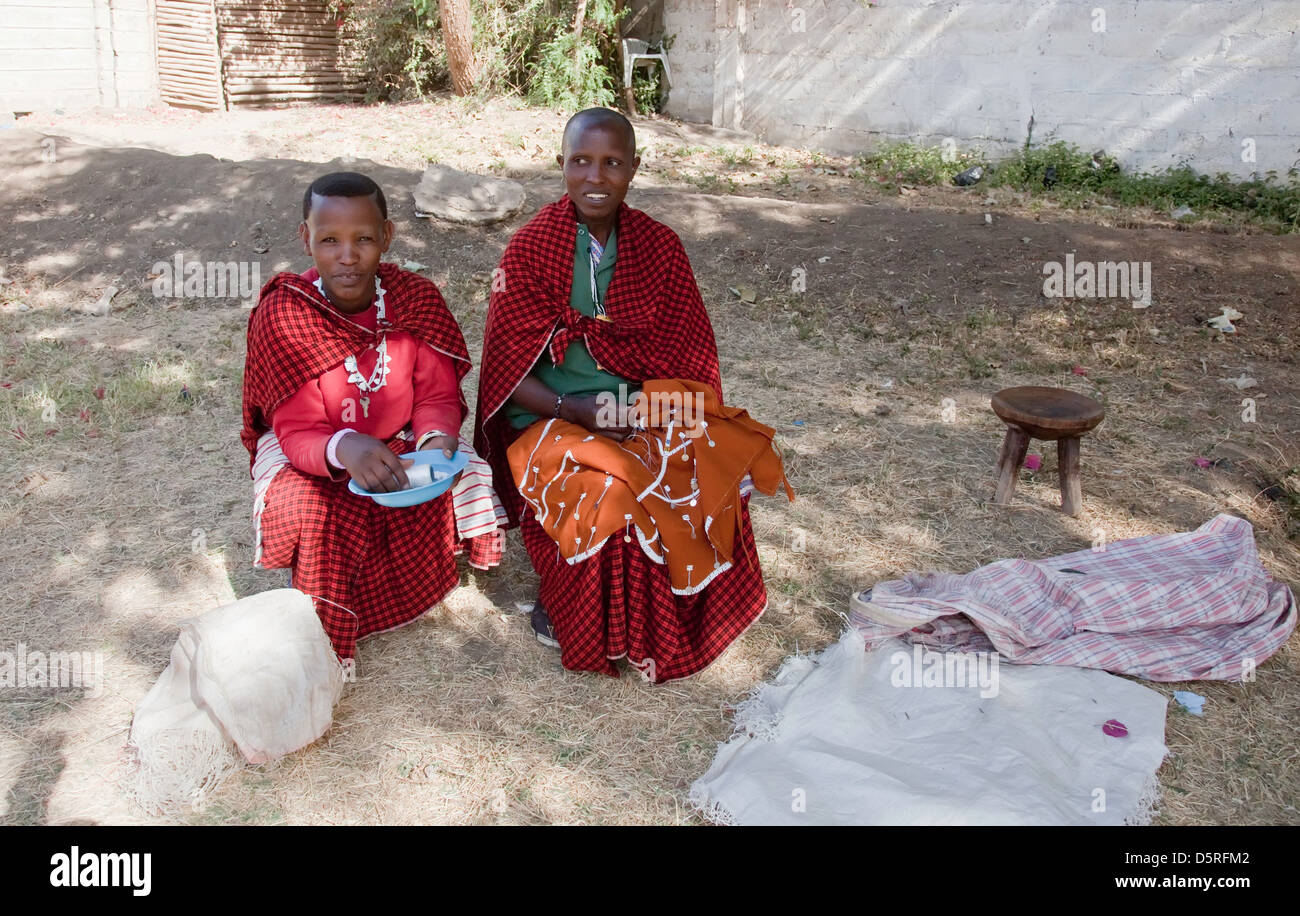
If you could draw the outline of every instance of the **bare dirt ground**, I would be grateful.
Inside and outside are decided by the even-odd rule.
[[[1188,232],[1155,213],[1065,209],[1004,190],[938,188],[885,193],[854,174],[854,163],[663,119],[638,123],[646,160],[628,201],[675,227],[684,239],[717,331],[728,398],[778,429],[798,501],[757,500],[753,516],[773,607],[716,665],[695,679],[661,686],[565,672],[512,611],[533,597],[536,579],[514,533],[504,567],[488,575],[465,569],[462,589],[420,622],[361,643],[357,674],[322,741],[273,765],[241,771],[203,809],[162,816],[135,808],[118,785],[131,711],[166,664],[179,620],[286,580],[252,568],[248,464],[237,436],[246,313],[238,298],[154,298],[149,277],[157,260],[257,261],[262,275],[309,266],[295,237],[302,189],[316,175],[341,165],[369,172],[386,188],[399,232],[391,258],[418,261],[442,288],[477,356],[490,274],[511,232],[562,190],[554,161],[563,116],[500,102],[479,108],[448,99],[421,105],[200,115],[181,111],[36,114],[1,132],[0,289],[0,570],[10,599],[0,612],[0,646],[102,652],[104,691],[7,689],[0,698],[0,823],[540,823],[695,823],[685,796],[730,731],[729,710],[792,653],[821,649],[838,636],[850,591],[921,567],[961,572],[1005,556],[1043,557],[1118,538],[1191,529],[1221,511],[1249,518],[1270,573],[1300,583],[1296,470],[1300,465],[1299,240],[1207,224]],[[1209,697],[1204,719],[1170,706],[1160,824],[1300,823],[1296,716],[1300,706],[1300,638],[1294,638],[1246,684],[1150,685],[1166,694],[1185,686]],[[1063,385],[1102,399],[1109,417],[1083,447],[1085,514],[1074,520],[1059,513],[1054,449],[1021,483],[1011,507],[990,504],[1002,426],[987,407],[994,390],[1016,384]],[[517,219],[482,230],[415,219],[410,192],[428,160],[523,180],[529,204]],[[1155,292],[1149,309],[1114,299],[1044,299],[1043,263],[1076,259],[1151,261]],[[1246,315],[1230,336],[1202,327],[1226,305]],[[102,315],[93,307],[110,285],[119,289]],[[1245,374],[1257,384],[1243,391],[1225,381]]]

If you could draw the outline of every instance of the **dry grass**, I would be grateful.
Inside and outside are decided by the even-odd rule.
[[[1003,211],[989,230],[960,196],[880,206],[866,196],[824,201],[824,192],[784,190],[793,200],[706,194],[678,166],[713,174],[766,167],[766,157],[826,169],[807,154],[761,148],[751,157],[731,139],[648,172],[635,203],[673,223],[687,242],[717,331],[728,397],[777,428],[799,501],[757,500],[753,519],[773,607],[716,665],[692,680],[661,686],[563,671],[513,609],[532,598],[536,579],[514,534],[505,566],[489,575],[468,570],[448,603],[409,627],[361,643],[357,674],[325,739],[299,753],[231,778],[203,809],[174,816],[195,823],[697,823],[684,798],[730,730],[728,710],[793,652],[822,648],[838,636],[849,591],[922,567],[962,572],[1004,556],[1041,557],[1124,537],[1189,529],[1224,510],[1251,520],[1268,570],[1287,583],[1300,581],[1295,507],[1260,495],[1300,462],[1300,402],[1294,368],[1300,254],[1284,240],[1118,229]],[[182,302],[168,309],[149,298],[141,265],[104,318],[64,310],[96,299],[101,263],[70,279],[29,250],[2,262],[14,283],[1,287],[0,466],[0,562],[10,599],[0,613],[0,650],[14,645],[104,652],[107,690],[94,699],[75,691],[7,690],[0,701],[0,822],[147,822],[159,819],[130,806],[115,782],[130,712],[164,666],[180,619],[284,581],[283,575],[252,570],[246,456],[237,439],[245,312],[234,303]],[[1203,720],[1170,708],[1161,823],[1298,823],[1296,709],[1300,707],[1300,655],[1295,638],[1247,684],[1153,685],[1165,695],[1184,685],[1210,698]],[[1073,520],[1058,513],[1054,451],[1020,485],[1011,508],[990,504],[1001,425],[986,407],[990,392],[1012,384],[1062,384],[1104,399],[1109,418],[1084,444],[1085,515]],[[461,322],[472,353],[481,345],[486,279],[510,227],[472,233],[399,219],[400,253],[427,262]],[[1156,262],[1158,302],[1139,312],[1122,303],[1049,303],[1034,295],[1038,263],[1071,245],[1146,255]],[[511,149],[507,129],[553,141],[559,124],[551,114],[514,112],[505,127],[486,127],[476,155],[499,159]],[[410,112],[374,112],[349,143],[386,133],[401,166]],[[1254,294],[1237,338],[1207,335],[1194,320]],[[1258,423],[1240,422],[1237,391],[1219,381],[1241,365],[1260,379]],[[153,155],[197,186],[252,167]],[[333,110],[278,116],[283,131],[261,136],[278,154]],[[187,228],[191,239],[220,235],[209,256],[217,257],[236,233],[211,229],[209,210]],[[261,162],[265,186],[291,199],[297,178]],[[103,245],[131,243],[88,223],[66,230]],[[32,197],[17,198],[12,236],[31,232]],[[741,283],[759,290],[758,303],[746,306],[726,291]],[[808,292],[791,292],[790,269],[807,268]],[[534,200],[554,193],[553,177],[528,184]],[[1228,459],[1209,471],[1191,464],[1196,455]],[[262,220],[291,221],[293,199]],[[267,257],[295,258],[291,241]],[[39,418],[52,398],[56,421]]]

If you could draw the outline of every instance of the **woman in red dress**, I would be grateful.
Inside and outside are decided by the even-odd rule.
[[[468,410],[459,386],[470,365],[462,333],[432,281],[381,261],[395,233],[382,192],[371,179],[356,173],[333,173],[316,180],[306,192],[300,236],[315,266],[303,274],[280,273],[267,283],[250,318],[244,384],[242,441],[249,451],[255,487],[256,565],[292,569],[292,586],[314,597],[325,629],[341,659],[352,659],[358,638],[407,623],[429,610],[459,583],[454,555],[467,543],[473,564],[485,567],[500,561],[499,503],[490,489],[490,472],[477,457],[455,489],[414,508],[385,508],[346,489],[349,477],[370,492],[390,492],[408,485],[401,453],[438,447],[449,457],[459,448],[459,430]]]
[[[632,126],[622,115],[608,109],[589,109],[574,116],[566,127],[560,157],[567,194],[544,208],[509,241],[489,304],[476,415],[475,448],[489,462],[512,525],[517,523],[541,583],[532,626],[542,642],[560,647],[565,668],[618,674],[613,661],[623,657],[655,682],[690,676],[714,661],[765,609],[767,600],[747,508],[741,499],[728,568],[689,595],[673,589],[666,566],[650,557],[636,537],[610,537],[593,556],[566,559],[521,497],[507,457],[508,446],[536,424],[560,420],[585,443],[595,434],[621,441],[633,431],[603,415],[604,396],[621,390],[624,395],[652,379],[684,380],[707,386],[721,403],[721,381],[713,331],[683,246],[673,231],[623,202],[639,163]]]

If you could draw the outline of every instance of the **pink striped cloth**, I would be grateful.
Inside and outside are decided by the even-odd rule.
[[[870,645],[896,635],[943,650],[996,651],[1008,662],[1020,664],[1057,664],[1099,669],[1161,681],[1205,679],[1236,681],[1253,680],[1253,669],[1279,649],[1297,626],[1297,607],[1290,588],[1271,579],[1259,560],[1250,523],[1222,513],[1192,532],[1133,538],[1040,561],[1000,560],[967,574],[913,573],[852,596],[850,620]]]
[[[459,441],[459,450],[467,454],[468,463],[453,491],[454,511],[458,535],[462,539],[467,541],[475,537],[493,533],[506,523],[506,512],[493,487],[491,466],[475,452],[470,442],[462,436]]]

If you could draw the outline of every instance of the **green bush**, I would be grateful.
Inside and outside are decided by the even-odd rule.
[[[1125,173],[1113,159],[1103,153],[1087,154],[1073,145],[1058,141],[1045,147],[1027,148],[997,166],[989,183],[996,185],[1006,185],[1037,193],[1043,191],[1071,203],[1095,198],[1130,206],[1145,206],[1166,212],[1185,205],[1197,213],[1241,213],[1249,219],[1275,229],[1296,232],[1300,227],[1300,170],[1291,167],[1284,182],[1272,171],[1245,181],[1223,172],[1212,177],[1198,172],[1186,164],[1149,172]],[[1055,166],[1055,184],[1048,189],[1046,179],[1048,166]]]
[[[529,67],[537,60],[541,48],[563,23],[554,0],[472,0],[475,30],[475,54],[481,68],[478,90],[481,95],[488,96],[512,93],[526,96],[529,82]],[[572,16],[568,20],[571,29]]]
[[[982,161],[979,153],[971,151],[947,153],[943,146],[925,147],[905,141],[887,143],[874,152],[859,157],[859,165],[865,172],[886,184],[931,185],[948,183],[958,173]]]
[[[527,97],[531,103],[559,109],[578,109],[596,106],[609,106],[614,103],[613,80],[608,70],[601,65],[599,51],[594,44],[584,41],[579,45],[575,62],[575,38],[572,32],[561,32],[542,46],[538,60],[531,65]]]
[[[661,86],[662,70],[657,66],[651,71],[639,68],[633,71],[632,82],[634,100],[637,112],[644,115],[662,112],[662,99]]]
[[[476,90],[481,97],[515,93],[543,106],[566,107],[613,104],[621,73],[616,23],[628,10],[615,12],[614,0],[589,0],[575,63],[573,27],[577,0],[471,0],[478,79]],[[436,0],[359,0],[342,10],[349,23],[350,43],[369,82],[368,101],[425,98],[430,91],[449,86],[449,75]]]
[[[884,144],[878,150],[858,157],[863,174],[885,184],[933,185],[948,184],[957,173],[977,164],[985,165],[986,177],[981,186],[1006,186],[1073,205],[1088,202],[1106,202],[1129,206],[1142,206],[1168,212],[1185,205],[1197,214],[1238,214],[1269,229],[1289,232],[1300,231],[1300,168],[1292,167],[1282,179],[1273,171],[1241,181],[1224,172],[1211,177],[1184,165],[1150,172],[1126,173],[1114,159],[1101,151],[1087,154],[1073,144],[1057,141],[1045,146],[1026,146],[1011,157],[992,164],[976,151],[945,157],[943,146],[928,147],[903,141]]]
[[[339,6],[334,10],[347,21],[345,34],[359,67],[367,79],[367,101],[396,101],[422,97],[447,84],[449,76],[439,23],[437,0],[359,0],[345,7]]]
[[[1073,188],[1079,190],[1101,190],[1112,184],[1119,172],[1119,166],[1112,158],[1102,153],[1096,157],[1082,152],[1075,146],[1061,142],[1056,142],[1044,147],[1026,147],[1010,159],[998,164],[990,183],[994,185],[1012,185],[1023,188],[1044,188],[1049,168],[1055,168],[1055,181],[1063,188]]]

